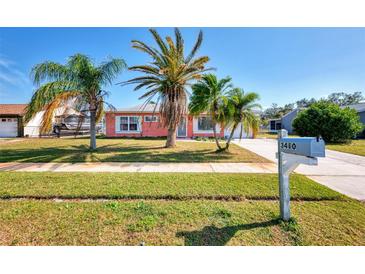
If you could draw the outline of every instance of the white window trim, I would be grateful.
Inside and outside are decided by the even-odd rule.
[[[152,123],[159,122],[159,116],[155,115],[145,115],[144,118],[144,122],[148,123]],[[154,117],[157,119],[154,121],[146,121],[146,117]]]
[[[212,134],[215,132],[212,130],[199,130],[198,127],[198,118],[203,117],[208,117],[206,116],[202,116],[198,117],[194,117],[193,120],[193,133],[200,133],[204,134],[205,133]],[[216,132],[219,133],[220,133],[221,129],[218,123],[216,126]]]
[[[118,115],[120,116],[115,116],[115,132],[118,133],[132,134],[136,133],[140,133],[142,132],[141,127],[141,116],[135,115]],[[120,130],[120,123],[121,117],[128,117],[128,129],[130,126],[130,118],[133,117],[137,117],[138,119],[138,130]]]

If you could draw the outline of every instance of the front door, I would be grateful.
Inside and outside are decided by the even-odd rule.
[[[186,137],[187,135],[187,127],[186,118],[184,118],[186,117],[182,118],[178,126],[177,133],[177,137]]]

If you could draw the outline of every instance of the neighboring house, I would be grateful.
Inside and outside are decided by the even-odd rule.
[[[0,104],[0,137],[40,137],[40,131],[41,123],[44,111],[38,112],[28,123],[24,124],[23,122],[23,118],[27,104]],[[68,107],[67,109],[63,108],[56,109],[53,119],[53,124],[61,124],[63,125],[62,129],[75,130],[78,124],[76,121],[78,116],[79,118],[82,114]],[[80,130],[84,130],[89,128],[88,118],[85,116],[84,122]],[[96,127],[101,130],[101,124]]]
[[[19,137],[23,136],[24,129],[22,119],[26,105],[27,104],[0,104],[0,137]]]
[[[360,120],[365,126],[365,102],[361,103],[345,106],[351,108],[357,111],[358,114],[360,118]]]
[[[61,126],[61,130],[75,130],[77,126],[77,122],[75,122],[75,117],[80,117],[84,115],[70,107],[61,107],[55,110],[54,115],[52,119],[52,124]],[[40,134],[41,122],[45,111],[40,111],[25,125],[24,130],[24,137],[39,137],[42,135]],[[83,126],[80,130],[84,130],[84,123]]]
[[[291,134],[294,133],[292,124],[294,120],[297,116],[300,111],[304,109],[304,108],[298,109],[300,108],[298,108],[291,111],[285,115],[281,118],[277,119],[270,119],[269,122],[269,132],[276,132],[281,129],[286,129],[290,135]],[[365,126],[365,102],[361,103],[351,105],[343,106],[341,107],[343,108],[348,107],[354,109],[358,114],[363,125]]]
[[[167,128],[163,127],[160,120],[160,115],[156,106],[156,109],[154,104],[149,104],[145,106],[140,105],[113,111],[108,111],[105,113],[106,133],[106,137],[158,137],[167,136]],[[177,130],[177,137],[183,138],[206,137],[213,137],[213,128],[211,119],[209,115],[203,114],[196,117],[188,114],[180,123]],[[216,129],[218,136],[223,138],[225,134],[224,129],[217,125]]]
[[[353,109],[358,113],[361,122],[363,125],[365,127],[365,102],[364,102],[356,104],[346,106]],[[364,129],[361,135],[365,136],[365,128]]]
[[[294,133],[292,124],[294,119],[298,116],[297,115],[302,109],[297,108],[293,110],[289,112],[282,117],[278,119],[271,119],[270,118],[268,128],[269,126],[269,132],[276,132],[281,129],[286,129],[290,135]]]

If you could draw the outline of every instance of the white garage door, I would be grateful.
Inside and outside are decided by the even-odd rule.
[[[239,124],[234,132],[233,137],[234,139],[238,139],[240,137],[241,125],[242,124]],[[231,128],[226,128],[224,133],[226,138],[231,134]],[[242,134],[242,138],[246,138],[250,135],[248,134],[247,133],[244,129],[243,129]]]
[[[17,137],[18,133],[18,127],[17,118],[0,118],[0,137]]]

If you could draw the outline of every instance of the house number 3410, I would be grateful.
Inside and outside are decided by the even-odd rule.
[[[281,146],[282,150],[283,148],[288,149],[296,150],[296,145],[295,143],[291,143],[283,142],[282,144],[281,142]]]

